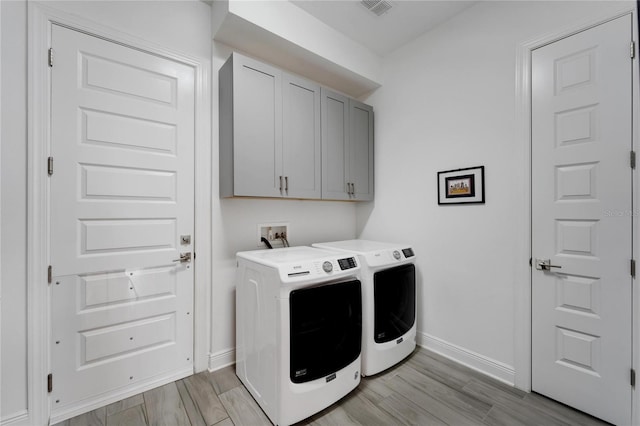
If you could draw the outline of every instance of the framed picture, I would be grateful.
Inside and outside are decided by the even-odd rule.
[[[473,167],[461,169],[438,172],[438,204],[442,205],[449,204],[485,204],[484,175],[484,166]]]

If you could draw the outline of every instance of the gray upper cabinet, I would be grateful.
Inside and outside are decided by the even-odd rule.
[[[322,198],[334,200],[372,200],[374,191],[373,172],[373,108],[369,106],[322,87]]]
[[[219,117],[220,197],[244,196],[253,197],[285,197],[305,199],[368,200],[373,199],[373,108],[345,96],[325,89],[313,82],[234,52],[219,71]]]
[[[352,199],[359,200],[373,200],[374,190],[374,161],[373,108],[356,100],[350,99],[349,104],[349,121],[350,125],[349,152],[349,179]]]
[[[219,74],[220,118],[220,192],[222,197],[239,196],[254,196],[277,197],[281,196],[279,178],[282,167],[282,78],[280,70],[249,58],[234,53],[221,69]]]
[[[316,84],[296,76],[283,73],[283,165],[282,174],[284,178],[284,186],[283,195],[289,197],[315,199],[321,198],[321,142],[320,119],[320,86]]]
[[[345,200],[350,200],[350,192],[348,186],[348,174],[349,108],[349,99],[345,96],[324,88],[321,89],[322,126],[322,199]]]
[[[234,52],[219,71],[220,135],[220,196],[225,197],[242,196],[267,197],[321,198],[320,118],[320,86],[300,78],[287,74],[276,68]]]

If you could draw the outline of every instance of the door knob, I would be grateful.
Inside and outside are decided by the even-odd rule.
[[[173,262],[187,263],[191,262],[191,252],[182,252],[184,253],[180,253],[180,255],[179,259],[174,259]]]
[[[562,266],[556,265],[552,265],[550,259],[536,259],[535,262],[536,269],[546,271],[550,271],[552,267],[553,268],[562,268]]]

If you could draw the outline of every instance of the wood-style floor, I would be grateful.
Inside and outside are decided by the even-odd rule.
[[[373,377],[363,378],[358,388],[337,403],[304,421],[299,425],[336,426],[363,425],[537,425],[606,425],[599,420],[534,393],[526,393],[499,382],[424,349],[417,349],[409,358],[397,366]],[[272,424],[235,375],[234,367],[228,367],[212,373],[204,372],[149,391],[65,421],[63,426],[164,425],[222,426],[245,425],[254,426]]]

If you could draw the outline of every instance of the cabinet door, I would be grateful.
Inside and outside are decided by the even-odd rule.
[[[349,121],[349,101],[347,97],[323,88],[321,92],[322,124],[322,199],[349,200],[350,196],[347,189],[348,175],[347,169],[348,165]]]
[[[283,168],[284,184],[283,195],[296,198],[319,199],[321,195],[321,155],[320,110],[320,86],[299,77],[283,73]]]
[[[374,192],[374,161],[373,108],[360,102],[350,99],[349,104],[349,119],[350,127],[349,150],[349,170],[348,181],[351,185],[352,199],[361,200],[372,200]]]
[[[280,180],[282,165],[282,94],[281,73],[278,69],[235,53],[233,62],[233,103],[234,125],[233,130],[234,196],[258,196],[281,197]]]

